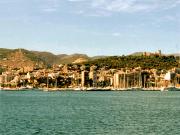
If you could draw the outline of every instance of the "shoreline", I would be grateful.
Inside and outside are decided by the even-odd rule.
[[[11,88],[8,87],[4,88],[0,88],[0,91],[33,91],[31,90],[36,91],[50,92],[63,91],[180,91],[180,88],[179,87],[175,87],[159,88],[125,88],[121,89],[109,88],[78,88],[80,89],[74,88]]]

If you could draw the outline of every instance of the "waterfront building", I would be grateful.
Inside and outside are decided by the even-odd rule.
[[[141,72],[137,71],[126,70],[124,73],[124,71],[120,71],[114,74],[113,84],[114,88],[118,89],[119,88],[127,88],[136,87],[140,87],[138,88],[142,87],[142,77]]]
[[[113,80],[114,88],[119,88],[119,82],[120,74],[119,73],[115,73],[114,76]]]
[[[72,87],[76,87],[80,85],[80,79],[81,81],[80,73],[75,71],[75,72],[72,73],[72,78],[71,76],[72,80],[72,85],[71,83]]]
[[[92,85],[93,87],[97,87],[97,73],[96,68],[98,67],[94,66],[91,66],[90,69],[89,75],[89,79],[91,79],[93,84]]]
[[[4,75],[0,75],[0,84],[3,84],[5,81],[5,76]]]
[[[87,87],[88,85],[89,76],[89,72],[84,70],[81,72],[81,87]]]

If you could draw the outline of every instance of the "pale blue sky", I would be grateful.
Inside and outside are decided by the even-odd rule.
[[[42,51],[49,51],[57,54],[68,53],[66,54],[79,53],[84,53],[91,56],[98,55],[118,55],[127,54],[138,51],[155,51],[160,49],[165,53],[172,53],[179,52],[180,46],[180,0],[0,0],[0,48],[23,48]]]

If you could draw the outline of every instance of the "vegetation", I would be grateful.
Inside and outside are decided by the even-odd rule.
[[[105,67],[109,69],[117,69],[129,67],[128,68],[140,67],[144,69],[154,69],[152,68],[159,69],[170,69],[174,67],[178,67],[178,63],[175,57],[173,56],[114,56],[110,57],[94,60],[87,62],[84,64],[88,66],[95,65],[99,68]]]
[[[7,58],[7,55],[13,51],[10,49],[0,48],[0,60],[4,58]]]
[[[80,58],[83,58],[88,60],[90,58],[87,55],[83,54],[75,54],[69,55],[63,54],[59,55],[55,55],[49,52],[30,51],[29,50],[21,49],[21,50],[23,53],[25,57],[34,62],[42,62],[46,65],[61,64],[67,64],[71,63]],[[20,49],[10,49],[0,48],[0,60],[2,60],[4,58],[8,58],[9,54],[13,53],[19,50]]]
[[[89,61],[82,64],[85,64],[87,69],[89,69],[91,65],[97,65],[98,69],[104,67],[110,69],[118,69],[127,67],[129,68],[140,67],[146,69],[150,69],[154,68],[159,69],[170,69],[174,67],[179,67],[178,62],[180,58],[177,55],[176,57],[172,55],[170,56],[144,56],[143,57],[142,52],[138,52],[131,55],[125,56],[113,56],[109,57],[105,56],[93,57],[88,57],[87,55],[81,54],[65,55],[67,54],[55,55],[48,52],[28,51],[30,50],[21,49],[21,50],[25,56],[25,57],[34,62],[39,63],[44,63],[47,67],[51,67],[54,64],[71,64],[76,60],[79,58],[83,58],[88,60]],[[8,55],[16,51],[18,51],[18,49],[8,49],[0,48],[0,60],[1,60],[8,57]],[[81,67],[81,64],[77,65]]]
[[[0,67],[0,76],[2,73],[3,72],[6,70],[4,68]]]

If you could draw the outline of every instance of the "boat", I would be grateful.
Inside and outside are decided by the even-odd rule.
[[[48,88],[44,88],[43,90],[44,92],[48,92],[50,90]]]
[[[15,88],[5,87],[1,90],[11,91],[15,91],[19,90],[19,88]]]
[[[2,88],[5,90],[11,90],[11,88],[7,87]]]
[[[119,88],[111,87],[110,86],[110,90],[113,91],[117,91],[118,89]]]
[[[78,87],[73,89],[76,91],[81,91],[82,90],[81,87]]]
[[[22,86],[18,88],[20,89],[18,90],[24,90],[29,88],[26,88],[28,87]]]
[[[172,86],[168,87],[161,87],[161,89],[159,90],[164,91],[170,91],[175,88]]]
[[[180,91],[180,88],[173,86],[169,86],[171,87],[164,88],[170,91]]]
[[[33,89],[33,86],[27,85],[26,87],[29,89]]]
[[[52,88],[49,90],[54,91],[58,91],[60,89],[58,88]]]
[[[165,91],[165,87],[161,87],[160,90],[161,92]]]
[[[180,91],[180,88],[178,87],[173,86],[169,86],[167,87],[163,87],[159,90],[164,91]]]
[[[101,90],[106,91],[111,91],[111,88],[109,87],[104,87],[106,88],[101,88]]]
[[[82,90],[84,90],[84,91],[88,89],[85,87],[83,87]]]
[[[87,88],[87,91],[94,91],[99,90],[95,87],[91,87]]]
[[[144,90],[140,87],[132,87],[131,90],[134,91],[141,91]]]

